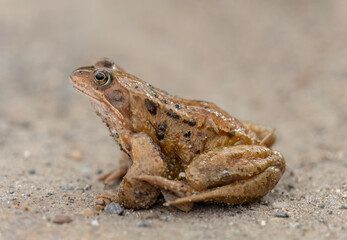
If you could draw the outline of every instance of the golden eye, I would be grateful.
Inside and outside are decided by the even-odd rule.
[[[111,77],[110,73],[104,70],[99,70],[94,73],[94,81],[97,85],[102,86],[106,86],[110,84],[111,82]]]

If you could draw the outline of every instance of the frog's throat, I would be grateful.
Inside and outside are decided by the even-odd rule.
[[[102,115],[105,119],[113,117],[114,117],[118,120],[111,122],[116,122],[116,130],[117,128],[122,126],[117,126],[120,125],[126,125],[125,120],[122,114],[115,108],[110,104],[107,102],[103,101],[99,98],[92,94],[76,86],[73,86],[73,88],[84,95],[86,95],[91,101],[93,106],[98,113]],[[110,116],[110,113],[112,113],[112,116]]]

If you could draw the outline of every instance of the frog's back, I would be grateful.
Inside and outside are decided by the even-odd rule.
[[[143,83],[139,93],[133,95],[133,117],[132,121],[135,132],[146,132],[159,145],[163,152],[169,159],[169,168],[173,179],[180,172],[184,172],[185,167],[198,155],[216,148],[233,145],[248,145],[253,144],[257,141],[248,131],[241,122],[231,116],[223,110],[214,104],[209,102],[183,99],[169,94],[150,85]]]

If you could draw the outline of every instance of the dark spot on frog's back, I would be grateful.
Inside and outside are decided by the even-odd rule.
[[[175,104],[175,108],[180,109],[183,107],[179,104]]]
[[[167,116],[168,116],[174,119],[180,119],[180,116],[171,109],[167,110],[166,111]]]
[[[156,136],[158,140],[160,140],[164,139],[165,135],[165,132],[167,128],[167,124],[165,123],[160,123],[158,126],[157,130],[156,128]]]
[[[157,104],[150,100],[149,99],[145,99],[145,105],[149,113],[153,115],[156,115],[157,112],[158,104]]]
[[[184,131],[183,133],[184,137],[189,139],[191,135],[191,131],[190,130],[188,131]]]
[[[183,119],[183,123],[188,124],[190,126],[195,126],[196,124],[196,122],[194,118],[192,118],[188,120],[187,119]]]
[[[231,138],[235,136],[235,132],[231,131],[232,132],[228,132],[227,135],[230,139]]]
[[[167,127],[167,125],[164,121],[164,123],[160,123],[158,126],[158,129],[162,131],[166,131]]]
[[[148,83],[146,83],[146,84],[154,97],[157,97],[158,96],[157,93],[152,85]]]

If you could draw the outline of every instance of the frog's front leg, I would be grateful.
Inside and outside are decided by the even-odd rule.
[[[133,163],[122,180],[118,192],[113,195],[112,194],[100,195],[97,202],[97,208],[99,209],[106,203],[102,201],[102,198],[117,202],[126,207],[135,209],[146,208],[152,205],[156,200],[159,191],[158,187],[145,182],[134,179],[135,176],[146,175],[165,176],[166,164],[161,155],[160,149],[152,140],[149,136],[143,133],[135,134],[130,138],[130,146],[131,150],[130,153]]]
[[[105,184],[107,184],[116,179],[121,179],[125,176],[127,172],[130,167],[131,163],[131,159],[130,158],[126,153],[122,153],[121,157],[119,159],[119,164],[118,168],[112,170],[98,177],[99,182],[100,181],[104,181]]]

